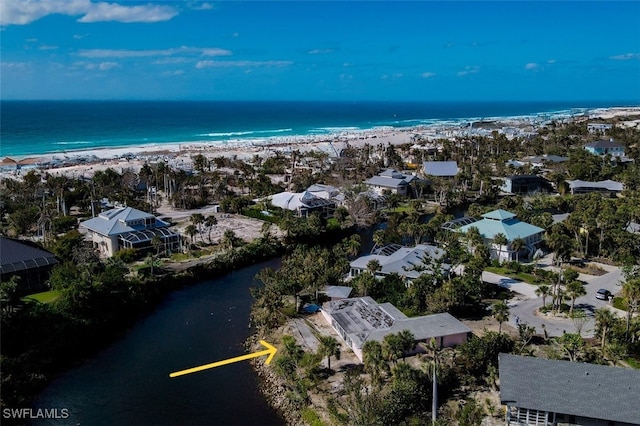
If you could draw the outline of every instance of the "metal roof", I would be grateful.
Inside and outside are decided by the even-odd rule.
[[[610,421],[640,424],[640,371],[631,369],[565,361],[550,360],[506,354],[499,354],[500,395],[501,402],[510,406],[533,409]]]
[[[348,298],[352,291],[352,287],[344,286],[327,286],[324,291],[327,297],[334,298]]]
[[[456,161],[424,161],[423,166],[424,174],[433,176],[448,177],[457,175],[459,170]]]
[[[590,188],[601,189],[605,189],[611,191],[623,191],[623,184],[619,182],[611,180],[600,181],[596,182],[591,182],[579,180],[566,181],[569,185],[570,189]]]
[[[367,268],[368,263],[373,260],[377,260],[381,266],[380,273],[385,274],[397,273],[402,276],[413,279],[428,271],[416,270],[417,269],[428,267],[423,261],[427,257],[435,259],[439,259],[444,256],[444,250],[434,246],[420,244],[413,247],[405,247],[393,245],[391,247],[393,251],[389,250],[385,252],[384,248],[378,251],[379,254],[372,254],[359,257],[350,263],[351,268],[359,269],[363,270]],[[442,265],[444,269],[448,269],[448,265]]]
[[[484,214],[482,220],[466,225],[460,227],[457,231],[465,234],[471,227],[476,227],[481,235],[485,238],[489,239],[493,239],[497,233],[501,233],[505,235],[508,241],[512,241],[517,238],[526,238],[530,236],[544,232],[544,229],[538,227],[521,221],[517,219],[515,214],[504,210],[497,210]]]
[[[79,226],[105,236],[111,236],[133,231],[145,229],[145,225],[135,226],[129,226],[126,222],[149,219],[151,218],[155,219],[154,228],[165,227],[169,226],[169,224],[157,218],[153,215],[130,207],[118,207],[101,213],[97,216],[81,223]]]
[[[48,265],[54,265],[58,263],[53,254],[45,250],[35,246],[29,242],[25,242],[5,237],[0,237],[0,273],[3,274],[16,272]]]
[[[370,185],[386,187],[393,188],[397,188],[401,186],[405,186],[409,184],[407,182],[403,177],[401,179],[377,175],[365,181],[364,183]]]

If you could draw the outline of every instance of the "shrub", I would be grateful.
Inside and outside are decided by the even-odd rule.
[[[137,249],[133,248],[125,248],[120,250],[114,254],[114,257],[119,259],[126,263],[130,263],[136,260],[140,257],[140,255]]]

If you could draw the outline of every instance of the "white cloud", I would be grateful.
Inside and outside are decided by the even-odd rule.
[[[54,50],[58,49],[58,46],[48,45],[42,45],[38,47],[38,49],[43,51],[50,50]]]
[[[83,16],[77,21],[86,23],[93,22],[114,21],[126,23],[137,22],[156,22],[169,20],[178,14],[178,10],[166,5],[150,4],[129,6],[121,5],[117,3],[99,2],[93,2],[89,0],[32,0],[26,1],[9,0],[0,2],[0,25],[25,25],[52,14],[59,14],[71,16]]]
[[[3,68],[19,70],[25,70],[29,65],[29,63],[25,62],[0,62],[0,66]]]
[[[430,78],[435,76],[436,74],[432,72],[425,72],[421,74],[421,77],[426,78]]]
[[[190,9],[197,10],[209,10],[214,9],[214,7],[211,3],[205,2],[201,2],[197,1],[199,2],[191,2],[187,3],[187,5]]]
[[[332,53],[335,51],[332,49],[314,49],[307,52],[309,54],[325,54]]]
[[[86,35],[78,34],[74,34],[73,37],[73,39],[78,40],[82,39],[86,37]]]
[[[475,74],[479,72],[480,68],[479,66],[466,66],[464,70],[457,72],[457,75],[460,76],[465,76],[471,74]]]
[[[221,61],[205,60],[203,61],[199,61],[195,66],[200,69],[205,68],[214,68],[251,67],[255,68],[260,67],[283,67],[288,66],[294,63],[290,61]]]
[[[96,58],[121,58],[140,57],[163,56],[169,56],[177,54],[187,54],[192,53],[199,54],[203,56],[227,56],[232,54],[232,52],[228,50],[217,48],[201,48],[182,46],[177,48],[150,50],[137,50],[115,49],[94,49],[80,50],[78,54],[83,57]]]
[[[84,66],[86,69],[90,70],[94,70],[107,71],[120,66],[117,62],[113,62],[91,63],[84,63],[80,62],[75,64],[76,65]]]
[[[175,70],[173,71],[167,71],[162,73],[161,75],[164,76],[179,76],[185,74],[185,71],[183,70]]]
[[[617,60],[623,60],[640,59],[640,53],[629,53],[625,54],[612,56],[608,59]]]
[[[536,63],[528,63],[525,65],[525,69],[528,70],[534,70],[539,69],[539,65]]]
[[[547,63],[550,64],[555,64],[556,62],[556,60],[554,59],[550,59],[552,60],[548,60]]]

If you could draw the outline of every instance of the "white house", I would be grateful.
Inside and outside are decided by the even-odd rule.
[[[386,190],[387,190],[400,195],[409,195],[409,187],[410,183],[418,179],[418,177],[410,174],[406,175],[393,169],[388,169],[377,175],[363,182],[371,188],[378,194],[382,194]]]
[[[301,193],[283,192],[268,197],[272,205],[286,210],[290,210],[294,212],[300,217],[306,217],[315,212],[319,212],[322,217],[328,218],[333,217],[336,207],[336,201],[320,197],[326,190],[313,192],[307,190]]]
[[[383,342],[385,335],[396,334],[404,330],[410,331],[413,335],[416,342],[427,342],[434,338],[440,347],[448,347],[458,345],[465,341],[472,330],[450,314],[446,313],[409,318],[390,303],[377,304],[371,297],[360,297],[327,302],[323,305],[322,311],[323,316],[339,335],[345,343],[362,362],[363,354],[362,348],[367,341],[374,341]]]
[[[350,277],[354,277],[368,270],[367,265],[372,261],[377,261],[381,268],[375,274],[378,278],[394,273],[398,274],[406,279],[411,280],[419,277],[422,273],[430,271],[429,258],[434,259],[441,259],[444,255],[444,251],[437,247],[429,245],[419,244],[414,247],[405,247],[395,244],[391,244],[376,250],[371,254],[359,257],[350,263]],[[445,272],[449,270],[449,265],[443,263],[441,266]]]
[[[110,257],[122,248],[149,249],[153,246],[152,241],[156,236],[160,238],[164,252],[172,252],[181,250],[181,239],[179,234],[168,229],[169,223],[163,221],[151,214],[129,207],[118,207],[101,213],[96,217],[80,223],[80,230],[86,233],[102,256]]]
[[[587,151],[595,155],[604,155],[609,154],[614,157],[624,157],[625,155],[624,146],[621,144],[616,142],[612,139],[608,140],[600,140],[585,144],[584,147]]]

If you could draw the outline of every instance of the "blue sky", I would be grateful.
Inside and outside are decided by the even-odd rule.
[[[0,3],[1,99],[200,99],[223,100],[402,100],[428,101],[491,100],[626,100],[640,103],[640,2],[515,1],[475,2],[255,1],[246,2],[160,1],[153,2],[69,0],[4,0]]]

